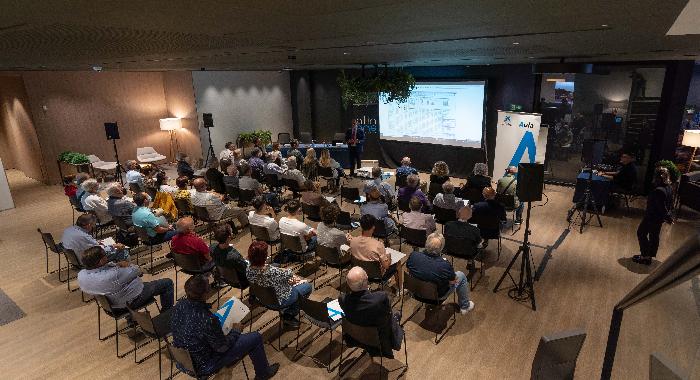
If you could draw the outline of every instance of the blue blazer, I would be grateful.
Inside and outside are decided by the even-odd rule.
[[[365,137],[365,133],[363,129],[364,128],[358,127],[356,135],[357,140],[358,140],[356,144],[356,149],[358,152],[362,152]],[[345,135],[345,142],[347,143],[352,137],[352,127],[346,130]]]

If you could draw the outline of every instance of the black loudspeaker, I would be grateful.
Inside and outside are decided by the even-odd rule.
[[[582,161],[587,164],[597,165],[602,163],[606,140],[589,139],[583,141],[582,156]]]
[[[544,165],[536,163],[520,163],[518,167],[517,194],[519,200],[529,202],[542,200],[542,196],[544,181]]]
[[[213,121],[213,117],[211,113],[203,113],[203,124],[204,128],[213,128],[214,126]]]
[[[115,140],[120,139],[119,133],[118,126],[116,122],[110,122],[108,123],[104,123],[104,124],[107,140]]]

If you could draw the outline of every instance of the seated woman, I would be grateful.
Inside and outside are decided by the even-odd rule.
[[[339,163],[332,158],[331,159],[330,153],[328,149],[323,149],[321,152],[321,156],[319,160],[319,167],[329,168],[327,167],[333,168],[333,177],[335,180],[335,187],[338,188],[340,183],[340,178],[344,176],[344,172]]]
[[[191,213],[193,212],[191,197],[195,190],[189,189],[189,178],[186,176],[181,176],[176,179],[177,192],[175,192],[174,197],[175,200],[184,200],[188,206],[188,209],[184,210],[179,210],[180,212]]]
[[[467,198],[468,193],[467,189],[475,189],[475,193],[481,193],[485,187],[491,187],[491,179],[488,175],[488,168],[487,164],[483,163],[475,163],[472,174],[468,176],[466,183],[461,186],[460,191],[455,193],[459,196],[463,198]],[[469,200],[474,202],[479,200],[473,199]]]
[[[298,276],[294,275],[290,269],[283,269],[266,264],[269,250],[267,243],[260,241],[253,241],[250,246],[248,252],[248,257],[250,264],[247,270],[247,278],[250,283],[265,287],[273,287],[282,311],[282,319],[283,323],[291,327],[299,327],[299,321],[297,317],[299,311],[299,303],[297,302],[300,297],[308,298],[313,289],[312,285],[306,280]],[[268,305],[273,307],[278,305]]]
[[[352,237],[348,232],[347,234],[336,227],[336,220],[340,210],[339,206],[336,204],[331,204],[321,209],[321,221],[317,227],[317,244],[326,247],[340,249],[340,245],[348,244]]]
[[[412,197],[417,197],[421,201],[422,205],[421,211],[425,213],[429,213],[431,209],[431,205],[426,195],[420,188],[420,179],[418,175],[412,174],[407,177],[406,186],[399,189],[397,196],[397,200],[400,206],[402,204],[408,205]]]
[[[430,184],[436,183],[441,185],[449,180],[449,168],[445,161],[436,161],[434,165],[430,175]]]
[[[320,189],[320,183],[312,181],[307,179],[304,183],[303,188],[308,190],[301,192],[301,200],[304,204],[316,206],[323,207],[329,204],[329,201],[321,194]]]
[[[306,150],[306,155],[302,163],[302,171],[305,177],[305,178],[314,180],[317,175],[317,171],[318,161],[316,157],[315,151],[312,147]]]
[[[214,231],[214,236],[217,242],[210,245],[210,250],[211,256],[217,266],[227,268],[235,271],[239,280],[239,284],[241,288],[245,288],[249,286],[246,274],[248,263],[236,249],[231,244],[233,237],[232,229],[230,225],[224,223],[216,227]]]

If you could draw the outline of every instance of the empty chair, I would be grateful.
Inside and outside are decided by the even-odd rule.
[[[108,162],[104,161],[97,156],[95,155],[89,155],[88,158],[92,167],[95,169],[103,171],[113,171],[115,170],[117,166],[117,162]]]
[[[49,273],[49,251],[50,251],[56,254],[58,259],[58,267],[57,271],[61,271],[61,258],[60,260],[62,250],[58,244],[56,244],[54,239],[51,233],[43,233],[39,227],[37,230],[40,234],[43,242],[45,246],[46,272]]]
[[[288,133],[278,133],[277,140],[278,143],[283,144],[287,144],[291,142],[291,135]]]
[[[469,204],[471,204],[472,205],[481,201],[485,198],[483,198],[482,190],[477,188],[466,188],[462,190],[460,194],[463,199],[469,200]]]
[[[299,341],[301,324],[299,324],[296,341],[296,351],[307,357],[311,358],[315,362],[324,366],[329,373],[333,371],[332,364],[332,352],[333,332],[342,322],[342,318],[334,322],[329,315],[329,311],[326,302],[315,301],[310,299],[302,298],[299,300],[300,306],[300,315],[312,324],[322,330],[320,334],[314,336],[314,340],[320,337],[327,332],[330,332],[329,344],[327,348],[328,354],[328,363],[322,363],[314,356],[306,355],[299,349]]]
[[[404,242],[414,247],[425,248],[425,245],[427,237],[427,231],[422,229],[414,229],[410,228],[400,225],[399,233],[400,241],[400,251]]]
[[[428,196],[431,201],[434,199],[437,194],[442,192],[442,184],[438,183],[435,183],[431,182],[428,189]]]
[[[285,178],[283,181],[286,188],[290,191],[292,191],[294,199],[295,198],[297,198],[301,196],[300,194],[302,190],[299,184],[295,179]]]
[[[239,189],[239,196],[238,205],[241,206],[245,206],[249,205],[256,196],[257,195],[255,191],[254,190],[246,189]]]
[[[312,136],[310,132],[301,132],[298,140],[302,143],[305,144],[310,144],[312,141]]]
[[[451,221],[456,221],[457,219],[456,211],[453,209],[447,209],[433,205],[433,209],[435,220],[437,223],[441,224],[444,232],[444,225]]]
[[[408,271],[404,273],[404,289],[407,289],[415,300],[419,301],[421,304],[402,324],[408,321],[419,312],[422,307],[426,304],[438,306],[443,304],[446,299],[450,297],[448,293],[441,297],[439,295],[437,285],[431,282],[423,281],[414,277]],[[456,309],[452,306],[452,316],[450,320],[450,324],[442,331],[442,335],[436,332],[434,344],[438,344],[452,327],[456,320]],[[403,315],[404,296],[401,297],[401,310]],[[452,292],[454,302],[456,303],[456,291]]]
[[[359,207],[362,202],[362,199],[360,195],[360,191],[358,188],[341,186],[340,191],[340,203],[342,207],[343,201],[344,200],[348,201]]]
[[[149,251],[150,263],[149,271],[153,271],[154,261],[153,255],[154,251],[154,247],[159,245],[163,243],[158,243],[152,244],[151,239],[146,230],[142,227],[134,226],[134,228],[142,244],[149,247]],[[138,261],[138,255],[137,258],[136,265],[140,265]]]
[[[531,368],[531,380],[564,380],[573,379],[575,372],[577,359],[587,334],[582,330],[574,330],[541,337]]]
[[[137,149],[137,160],[142,163],[153,163],[165,160],[167,159],[167,157],[159,153],[152,147],[142,147]]]
[[[161,378],[162,368],[162,353],[161,355],[162,346],[161,341],[166,340],[171,331],[170,323],[171,315],[171,310],[166,310],[154,317],[153,318],[147,309],[142,311],[129,310],[132,319],[137,325],[139,329],[151,341],[156,339],[158,347],[157,350],[150,354],[146,355],[140,360],[137,357],[137,350],[139,347],[134,339],[134,359],[135,363],[140,364],[152,356],[157,352],[158,354],[159,378]],[[142,347],[149,342],[140,346]]]
[[[279,316],[275,319],[279,319],[278,330],[278,347],[271,346],[276,349],[274,350],[280,351],[287,347],[290,344],[288,342],[283,348],[281,345],[281,338],[283,326],[282,325],[282,311],[283,309],[277,297],[273,287],[263,287],[253,283],[250,283],[250,296],[268,310],[276,311]],[[253,320],[251,317],[250,324],[250,331],[252,331]]]
[[[244,279],[241,279],[235,269],[216,265],[216,270],[219,280],[223,282],[226,286],[240,290],[240,299],[243,299],[243,291],[249,287],[248,281]],[[220,299],[220,295],[218,292],[216,297]],[[221,289],[219,288],[217,292]]]
[[[326,181],[326,187],[330,192],[335,191],[335,180],[334,175],[336,170],[329,166],[327,167],[319,166],[317,173],[320,177]]]
[[[501,204],[507,212],[513,212],[512,216],[513,222],[515,222],[515,214],[516,210],[515,203],[515,196],[512,194],[503,194],[497,193],[495,200]],[[513,231],[515,223],[512,223],[511,228]]]
[[[352,220],[351,216],[349,212],[340,210],[337,216],[336,221],[336,226],[338,229],[345,230],[355,230],[353,229],[357,228],[352,226]]]
[[[240,196],[240,188],[232,185],[226,185],[226,193],[231,200],[238,200]]]
[[[341,143],[345,142],[345,133],[341,132],[337,132],[339,133],[335,133],[332,141],[334,142],[332,143]]]
[[[120,329],[118,327],[118,321],[127,317],[130,313],[128,309],[113,308],[106,296],[102,295],[93,295],[97,303],[98,315],[98,338],[102,341],[106,340],[114,336],[115,340],[116,352],[118,358],[123,358],[134,350],[130,350],[124,353],[119,354],[119,337],[120,333],[132,327],[127,325],[127,327]],[[115,327],[115,332],[102,338],[101,331],[101,311],[114,319]],[[155,298],[151,298],[148,303],[138,310],[143,309],[156,302]]]

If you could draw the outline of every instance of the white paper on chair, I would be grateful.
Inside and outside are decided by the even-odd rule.
[[[101,240],[101,244],[104,246],[112,246],[116,244],[116,242],[113,237],[109,237]]]
[[[359,200],[354,201],[354,203],[360,204],[364,204],[366,201],[366,197],[361,195],[359,199]]]
[[[222,327],[222,330],[225,335],[229,333],[232,329],[232,325],[235,323],[239,323],[249,314],[250,310],[246,305],[234,296],[232,296],[228,301],[223,304],[215,314],[219,320]]]
[[[347,244],[343,244],[340,246],[340,250],[343,252],[349,252],[350,250],[350,246],[346,245]]]
[[[334,321],[336,321],[344,317],[344,313],[341,307],[340,307],[338,299],[336,299],[332,301],[327,303],[327,307],[329,315],[330,318]]]
[[[391,265],[393,265],[397,263],[407,255],[391,248],[386,248],[386,251],[390,253],[391,255]]]
[[[328,196],[324,196],[324,197],[329,203],[333,203],[335,201],[335,197]]]

